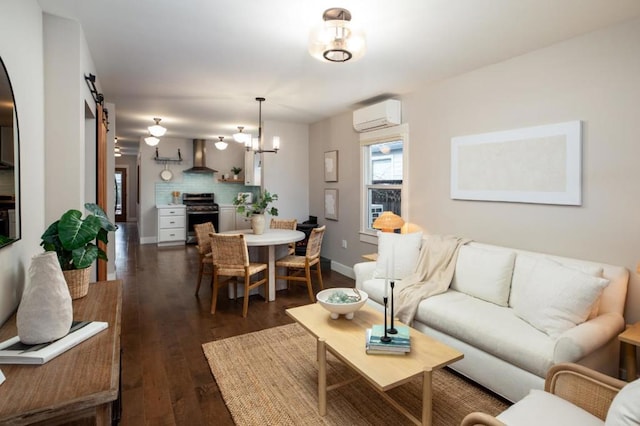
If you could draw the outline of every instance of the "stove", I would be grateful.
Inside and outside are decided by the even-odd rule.
[[[197,242],[194,229],[194,225],[208,222],[212,222],[216,231],[218,230],[219,222],[219,205],[215,203],[215,197],[213,193],[183,193],[183,203],[186,207],[187,229],[187,244],[194,244]]]

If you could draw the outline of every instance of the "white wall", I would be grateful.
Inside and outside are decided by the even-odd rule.
[[[296,218],[299,224],[308,219],[309,213],[309,172],[308,168],[309,160],[309,139],[308,126],[298,124],[270,121],[264,124],[265,140],[264,149],[272,149],[272,136],[279,136],[281,141],[281,148],[277,154],[271,153],[263,153],[263,168],[264,186],[269,192],[278,194],[279,199],[274,205],[279,209],[279,218]]]
[[[626,322],[640,321],[640,278],[635,271],[640,255],[640,169],[636,166],[640,155],[638,112],[640,108],[640,21],[637,20],[583,36],[429,86],[403,97],[403,121],[410,125],[410,206],[408,216],[431,233],[460,235],[484,242],[627,266],[631,273],[626,312]],[[561,122],[571,120],[583,120],[583,206],[560,206],[533,204],[450,200],[449,195],[450,139],[457,136]],[[310,133],[311,211],[319,210],[322,205],[317,193],[324,186],[319,158],[324,150],[340,149],[340,222],[327,222],[329,243],[323,246],[323,255],[348,266],[358,261],[361,254],[376,250],[375,246],[357,242],[358,218],[359,167],[346,168],[344,160],[355,166],[358,157],[357,136],[351,127],[351,113],[346,113],[312,125]],[[340,237],[356,243],[346,251],[335,245]]]
[[[15,243],[0,249],[0,323],[4,322],[16,307],[21,296],[25,278],[31,257],[42,250],[39,246],[40,238],[45,226],[44,165],[44,89],[42,15],[36,0],[0,1],[0,54],[8,70],[14,92],[20,131],[20,164],[21,216],[22,220],[21,239]]]

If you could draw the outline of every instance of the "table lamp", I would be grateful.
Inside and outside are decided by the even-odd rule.
[[[404,225],[404,221],[401,217],[390,211],[385,211],[377,218],[376,218],[372,225],[372,228],[379,229],[383,232],[393,232],[397,229],[399,229]]]

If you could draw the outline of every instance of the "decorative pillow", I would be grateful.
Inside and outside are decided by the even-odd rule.
[[[501,306],[507,306],[515,258],[515,253],[508,251],[488,250],[466,245],[459,249],[455,272],[450,288]]]
[[[607,279],[592,276],[575,269],[566,267],[546,259],[537,259],[528,278],[518,291],[519,295],[517,303],[512,304],[515,314],[552,338],[556,338],[565,331],[585,321],[589,315],[593,305],[609,282]]]
[[[637,402],[640,401],[640,379],[637,379],[623,387],[613,400],[606,417],[605,426],[636,426],[640,424],[640,404]]]
[[[373,278],[388,278],[401,279],[413,273],[416,267],[422,242],[423,233],[421,232],[406,234],[400,234],[378,231],[378,256]],[[392,272],[392,263],[394,271]]]

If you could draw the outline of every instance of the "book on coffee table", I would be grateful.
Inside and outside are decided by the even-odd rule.
[[[71,326],[69,333],[61,338],[51,342],[33,345],[28,345],[21,342],[18,336],[13,337],[0,343],[0,364],[43,364],[75,346],[108,327],[108,322],[90,321],[74,321]]]
[[[367,329],[366,334],[366,350],[368,354],[404,354],[410,352],[411,347],[410,342],[409,328],[406,326],[401,326],[395,327],[398,332],[397,334],[389,334],[387,331],[387,336],[391,338],[391,342],[384,342],[380,340],[385,334],[383,325],[373,325],[372,328]]]

